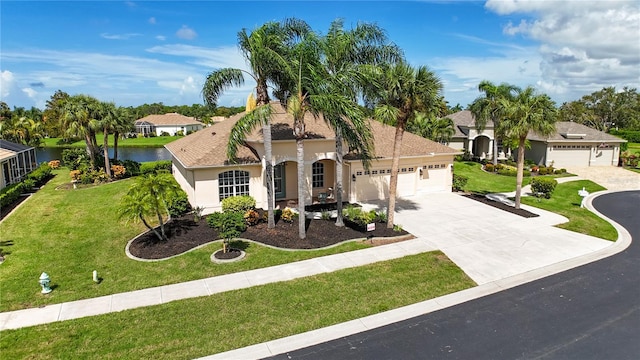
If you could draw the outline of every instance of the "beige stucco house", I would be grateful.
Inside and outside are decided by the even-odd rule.
[[[617,166],[619,161],[620,145],[627,141],[617,137],[574,122],[557,122],[556,127],[556,132],[547,138],[531,132],[528,137],[530,148],[525,150],[525,159],[531,160],[540,165],[553,166],[557,168],[570,167],[605,166]]]
[[[255,198],[258,207],[267,208],[267,197],[265,178],[264,146],[261,129],[257,129],[248,136],[245,147],[240,148],[238,154],[239,164],[229,164],[226,154],[228,137],[233,126],[245,113],[241,113],[166,145],[172,156],[172,172],[177,181],[187,194],[191,205],[203,207],[205,214],[220,210],[220,201],[227,197],[237,195],[249,195]],[[409,133],[405,132],[401,153],[398,190],[398,197],[412,196],[420,192],[451,192],[453,157],[460,152],[451,148]],[[395,128],[375,121],[369,121],[374,135],[376,157],[369,170],[365,170],[359,160],[352,154],[346,154],[343,166],[343,194],[345,201],[358,202],[387,199]],[[310,204],[321,195],[330,194],[336,183],[336,168],[335,135],[322,119],[315,119],[310,113],[305,119],[307,137],[304,141],[305,203]],[[276,201],[285,200],[298,200],[296,148],[292,129],[293,119],[279,104],[273,103],[275,114],[272,119],[272,146],[274,170],[274,185]]]
[[[448,145],[457,150],[470,153],[472,157],[483,159],[489,159],[493,158],[494,141],[496,141],[494,131],[494,125],[492,121],[488,121],[483,129],[479,130],[476,126],[475,118],[470,110],[463,110],[446,116],[453,121],[455,132]],[[498,138],[498,159],[503,160],[510,156],[510,148],[503,148],[501,140]]]
[[[179,131],[186,135],[188,133],[200,130],[204,127],[204,124],[192,117],[188,117],[177,113],[166,113],[168,114],[156,115],[149,115],[143,118],[136,120],[134,124],[136,128],[136,132],[145,136],[152,132],[159,136],[164,132],[168,133],[169,135],[174,136]]]

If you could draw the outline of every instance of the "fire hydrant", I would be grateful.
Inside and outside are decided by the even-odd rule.
[[[39,278],[39,282],[42,287],[42,289],[41,293],[43,294],[47,294],[51,292],[52,290],[49,285],[50,285],[50,278],[48,274],[44,272],[43,272]]]

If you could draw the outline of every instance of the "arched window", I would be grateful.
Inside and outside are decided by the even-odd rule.
[[[249,171],[233,170],[231,171],[227,171],[219,174],[219,199],[220,201],[228,197],[234,196],[245,195],[249,195]]]

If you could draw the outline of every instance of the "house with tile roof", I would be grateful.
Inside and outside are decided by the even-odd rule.
[[[177,113],[166,113],[168,114],[156,115],[149,115],[135,121],[136,132],[145,136],[151,133],[155,133],[159,137],[164,131],[173,137],[177,132],[182,131],[182,134],[185,134],[200,130],[204,127],[204,124],[192,117],[188,117]]]
[[[258,207],[267,208],[267,194],[265,184],[264,145],[261,128],[255,130],[247,137],[246,146],[239,148],[236,163],[230,163],[226,155],[228,139],[232,128],[245,113],[241,113],[190,135],[165,145],[172,157],[172,172],[177,181],[187,194],[192,206],[204,207],[205,214],[220,210],[220,201],[227,197],[237,195],[249,195],[255,198]],[[405,131],[401,152],[398,187],[398,197],[411,196],[421,192],[451,192],[453,158],[461,152]],[[370,169],[365,170],[357,154],[344,154],[343,169],[343,197],[345,201],[356,202],[387,199],[388,195],[395,128],[375,121],[369,120],[374,137],[376,159],[372,161]],[[306,137],[304,141],[305,161],[304,166],[306,203],[310,204],[319,197],[330,196],[335,187],[336,165],[335,134],[322,118],[315,118],[310,113],[305,119]],[[274,114],[272,118],[272,151],[273,155],[275,200],[298,200],[296,146],[293,131],[293,118],[277,103],[272,103]]]
[[[494,131],[494,125],[492,121],[488,121],[482,131],[476,127],[475,116],[468,110],[463,110],[446,116],[453,121],[455,132],[448,145],[453,148],[465,152],[469,152],[472,157],[483,159],[487,158],[492,160],[493,156],[494,141],[496,141]],[[498,159],[505,159],[510,156],[510,149],[503,147],[499,138],[498,141]]]
[[[532,132],[527,137],[530,143],[530,148],[525,150],[525,158],[531,160],[540,165],[553,166],[557,168],[568,167],[609,166],[617,166],[619,161],[620,145],[627,141],[610,134],[573,122],[556,122],[556,132],[548,137],[544,137]]]
[[[22,181],[24,177],[32,171],[38,166],[35,148],[21,144],[11,142],[4,140],[0,140],[0,165],[1,169],[0,174],[0,189],[12,184]]]

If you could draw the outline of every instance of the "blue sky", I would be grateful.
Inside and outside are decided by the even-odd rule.
[[[247,68],[237,48],[237,32],[243,28],[250,30],[270,21],[296,17],[309,23],[314,30],[324,33],[333,19],[343,18],[347,29],[358,22],[375,23],[387,31],[389,40],[399,45],[412,65],[428,65],[443,81],[445,99],[452,105],[459,103],[464,107],[479,95],[477,88],[479,81],[506,82],[524,87],[530,85],[551,96],[558,104],[576,99],[607,86],[640,88],[640,5],[634,1],[543,0],[435,1],[186,1],[3,1],[0,5],[1,22],[0,29],[0,98],[11,106],[36,107],[44,108],[46,100],[58,89],[73,95],[82,93],[123,106],[136,106],[144,103],[161,102],[168,105],[203,103],[200,92],[206,75],[214,69],[225,67]],[[219,105],[242,106],[253,85],[248,81],[244,87],[228,90],[220,100]]]

